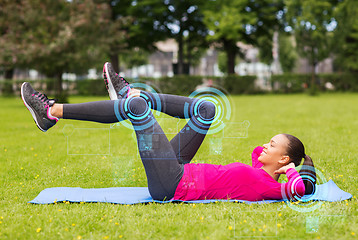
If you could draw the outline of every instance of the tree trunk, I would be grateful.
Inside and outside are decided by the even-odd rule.
[[[110,56],[110,60],[113,67],[116,73],[119,73],[120,69],[119,64],[119,59],[118,54],[111,54]]]
[[[13,79],[14,69],[12,68],[10,69],[6,69],[5,72],[5,77],[4,75],[5,79],[11,79],[12,80]]]
[[[62,84],[63,82],[62,77],[62,73],[59,73],[55,75],[55,98],[59,101],[57,102],[64,103],[68,103],[68,98],[67,93],[63,91]]]
[[[224,48],[227,55],[227,66],[228,74],[235,74],[235,67],[236,49],[236,45],[234,42],[230,41],[224,41]]]
[[[4,95],[12,95],[13,93],[13,79],[14,69],[12,68],[10,69],[6,69],[5,72],[5,76],[4,74],[5,79],[4,88],[3,86],[3,91],[2,91]]]
[[[311,77],[310,92],[309,90],[310,95],[315,96],[313,95],[317,95],[317,92],[318,88],[317,90],[316,77],[316,73],[315,71],[317,64],[316,62],[313,62],[312,66]]]
[[[188,36],[186,43],[185,41],[186,49],[186,54],[185,58],[187,62],[186,63],[188,64],[189,70],[189,76],[190,74],[190,70],[192,62],[191,63],[192,58],[191,51],[191,47],[189,38]]]
[[[309,94],[313,96],[316,95],[317,95],[316,76],[316,67],[318,63],[317,58],[315,53],[315,49],[313,45],[311,48],[311,61],[312,65],[311,74],[311,82],[310,87]]]
[[[183,36],[180,30],[178,38],[178,74],[180,75],[184,73],[184,64],[183,57],[184,59],[183,52]]]

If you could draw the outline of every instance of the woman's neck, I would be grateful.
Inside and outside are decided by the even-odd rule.
[[[261,169],[262,169],[266,172],[276,181],[278,181],[278,180],[280,176],[281,175],[273,173],[277,170],[275,167],[271,166],[262,166]]]

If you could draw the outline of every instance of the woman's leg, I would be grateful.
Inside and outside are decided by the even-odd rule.
[[[129,87],[127,82],[115,72],[110,63],[106,63],[103,70],[105,82],[111,99],[125,98],[125,96],[139,96],[146,100],[152,109],[160,111],[174,117],[185,118],[191,118],[187,125],[171,140],[171,144],[180,163],[187,163],[191,161],[200,146],[215,115],[215,105],[207,101],[200,102],[196,99],[165,94],[153,94],[149,92],[142,91],[135,89]],[[198,114],[200,116],[193,117]]]
[[[61,105],[56,103],[53,107],[55,116],[70,119],[92,121],[103,123],[112,123],[128,119],[130,120],[134,128],[137,138],[138,147],[142,162],[146,172],[149,191],[154,200],[168,200],[173,197],[177,186],[183,174],[183,166],[179,163],[170,143],[163,131],[148,108],[147,102],[141,98],[133,98],[110,101],[104,101],[74,104],[62,104],[63,116],[57,115],[56,111],[60,112]],[[148,114],[145,120],[141,117]],[[150,145],[152,147],[141,147]]]
[[[214,117],[215,117],[215,106],[213,103],[195,98],[192,98],[167,94],[158,94],[141,91],[141,97],[145,99],[149,99],[151,104],[151,108],[155,110],[160,109],[160,111],[173,117],[184,118],[191,118],[188,122],[170,142],[173,149],[180,163],[189,163],[197,152],[203,141]]]
[[[186,118],[191,118],[188,122],[170,142],[171,147],[174,151],[179,163],[185,164],[190,162],[193,158],[201,145],[215,115],[215,106],[213,103],[195,98],[166,94],[158,94],[141,91],[137,95],[144,99],[152,109],[160,111],[170,116],[183,119]],[[64,114],[63,118],[71,118],[81,120],[93,121],[103,123],[113,123],[118,122],[117,118],[111,111],[115,107],[107,102],[109,101],[101,101],[100,102],[73,104],[63,104]],[[151,144],[157,144],[158,142],[155,137]],[[123,115],[124,120],[128,118]],[[146,144],[141,143],[140,147]],[[153,133],[157,131],[152,129]],[[136,97],[130,98],[135,99]]]

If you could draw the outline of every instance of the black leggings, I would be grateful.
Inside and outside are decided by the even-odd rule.
[[[138,148],[146,173],[149,191],[153,199],[158,200],[169,200],[173,197],[178,184],[183,176],[184,168],[184,164],[189,163],[196,153],[202,143],[215,115],[215,104],[204,100],[165,94],[155,94],[142,91],[140,97],[129,98],[111,101],[103,101],[75,104],[63,104],[63,118],[98,122],[103,123],[113,123],[128,119],[130,120],[136,133]],[[188,122],[173,139],[169,142],[165,134],[149,109],[149,108],[158,110],[173,117],[184,118],[191,118]]]

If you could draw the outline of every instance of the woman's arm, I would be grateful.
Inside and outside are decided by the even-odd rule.
[[[296,201],[303,197],[305,192],[305,187],[302,178],[299,174],[295,169],[293,163],[291,163],[285,166],[274,172],[278,174],[285,173],[288,179],[288,182],[281,185],[281,190],[282,198],[294,201]]]
[[[256,147],[253,151],[251,155],[252,159],[252,167],[256,168],[260,168],[262,167],[262,163],[258,161],[258,159],[264,148],[261,146],[257,146],[259,147]]]

